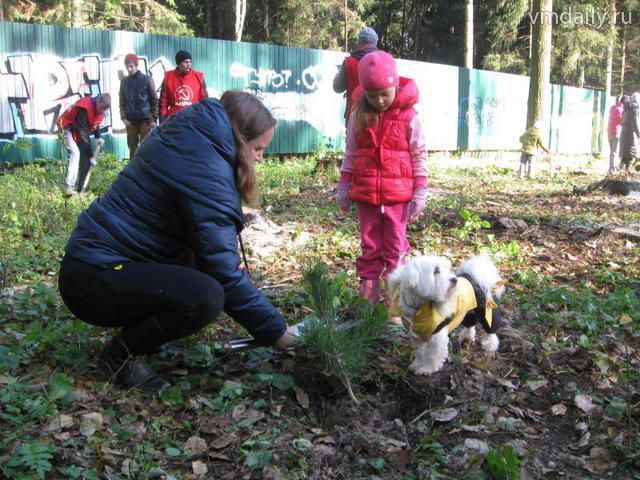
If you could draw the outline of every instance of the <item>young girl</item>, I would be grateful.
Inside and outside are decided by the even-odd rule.
[[[361,236],[362,254],[356,259],[356,270],[360,280],[360,294],[374,305],[380,301],[380,279],[386,279],[387,275],[403,262],[410,249],[406,236],[407,223],[418,218],[425,208],[427,179],[426,150],[423,131],[413,106],[418,102],[418,90],[414,81],[406,78],[399,78],[394,59],[385,52],[377,51],[365,55],[361,60],[358,67],[360,85],[355,91],[353,97],[355,108],[348,122],[345,155],[342,165],[337,200],[342,211],[348,211],[353,200],[357,206]]]

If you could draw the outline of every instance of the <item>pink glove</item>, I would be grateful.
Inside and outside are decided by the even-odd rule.
[[[417,186],[414,190],[412,199],[409,205],[408,210],[408,221],[412,222],[418,218],[422,213],[425,207],[426,203],[427,190],[426,186]]]
[[[338,186],[337,195],[337,201],[341,211],[346,213],[350,210],[352,202],[350,194],[351,186],[351,182],[339,182]]]

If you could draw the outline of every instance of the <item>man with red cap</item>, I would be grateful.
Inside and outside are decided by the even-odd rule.
[[[128,75],[121,79],[119,98],[120,115],[127,131],[127,142],[130,154],[128,158],[132,159],[139,144],[156,124],[158,119],[158,99],[152,78],[144,74],[138,70],[139,59],[135,53],[130,53],[125,56],[124,62]]]
[[[181,50],[176,53],[175,57],[176,65],[176,69],[166,72],[164,78],[162,85],[159,102],[160,113],[160,122],[164,121],[167,117],[177,112],[190,105],[208,97],[206,85],[203,73],[197,71],[192,68],[192,59],[191,54],[187,51]]]

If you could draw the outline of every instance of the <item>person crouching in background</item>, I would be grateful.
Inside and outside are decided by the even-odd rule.
[[[65,194],[70,197],[86,189],[86,180],[91,166],[95,164],[94,152],[90,138],[92,132],[95,136],[97,146],[102,146],[105,142],[100,136],[100,125],[104,118],[105,112],[111,105],[111,97],[107,92],[94,97],[84,97],[79,100],[59,118],[58,124],[63,134],[63,141],[67,151],[68,162],[65,183]]]

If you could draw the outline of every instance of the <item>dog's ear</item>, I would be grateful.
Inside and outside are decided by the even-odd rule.
[[[404,271],[403,278],[406,282],[409,287],[415,290],[419,284],[420,276],[420,271],[418,267],[414,262],[409,262],[404,267]]]

